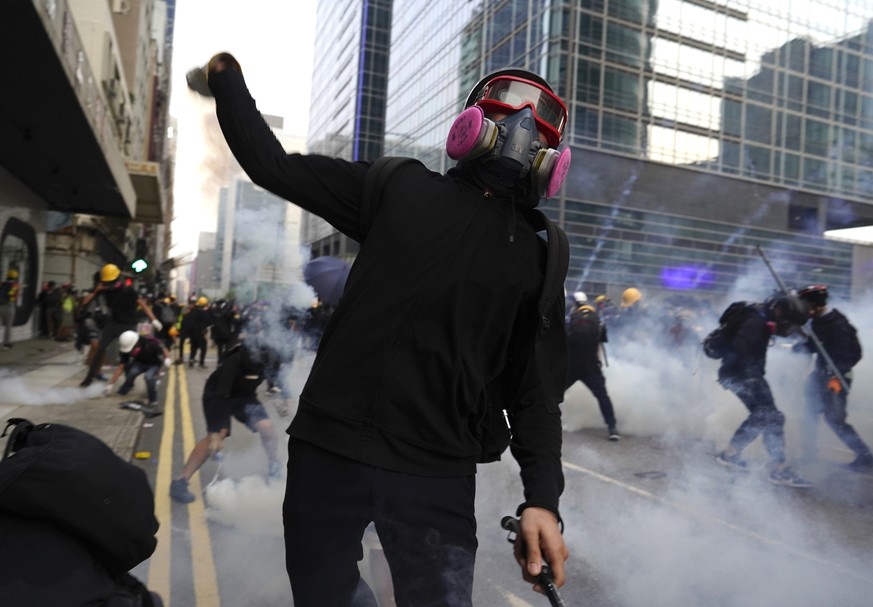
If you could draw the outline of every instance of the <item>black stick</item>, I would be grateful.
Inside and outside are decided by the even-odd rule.
[[[551,570],[548,564],[544,562],[541,568],[541,572],[538,576],[538,583],[544,589],[552,607],[566,607],[566,604],[561,597],[555,584]],[[501,527],[509,532],[507,539],[510,543],[514,544],[519,541],[523,541],[521,537],[519,520],[510,516],[505,516],[501,521]]]

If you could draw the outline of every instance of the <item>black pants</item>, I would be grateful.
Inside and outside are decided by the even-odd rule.
[[[101,331],[99,343],[87,375],[85,381],[89,381],[100,374],[105,353],[109,345],[121,335],[124,331],[136,329],[136,323],[120,323],[110,320]]]
[[[207,347],[207,341],[205,336],[202,332],[194,331],[189,334],[190,341],[191,341],[189,362],[193,362],[198,359],[198,350],[199,352],[199,363],[202,367],[205,363],[205,359]]]
[[[772,462],[778,464],[785,462],[784,416],[776,407],[772,393],[766,380],[762,377],[753,376],[745,378],[725,378],[720,381],[724,387],[733,392],[742,402],[751,413],[735,432],[730,441],[730,446],[739,453],[759,435],[763,435],[763,442]]]
[[[846,420],[847,416],[847,394],[844,390],[837,394],[827,389],[827,385],[830,378],[827,373],[816,370],[809,376],[806,387],[807,406],[802,428],[802,445],[803,455],[807,457],[816,457],[816,439],[819,416],[823,416],[828,425],[847,447],[857,455],[864,455],[870,453],[870,449],[853,428]]]
[[[372,593],[361,580],[357,563],[363,556],[361,540],[368,523],[374,523],[392,574],[396,604],[400,607],[440,605],[471,606],[473,573],[477,543],[474,511],[475,477],[432,478],[399,473],[372,467],[326,451],[312,444],[291,438],[289,442],[288,474],[283,512],[286,550],[286,566],[291,584],[295,607],[343,607],[376,604]]]
[[[565,392],[577,381],[581,381],[591,392],[597,401],[604,421],[610,430],[616,427],[616,420],[613,405],[607,391],[605,379],[597,359],[588,357],[584,358],[578,358],[571,355],[568,361],[568,377]]]

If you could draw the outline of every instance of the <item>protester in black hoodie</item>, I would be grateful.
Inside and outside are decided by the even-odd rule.
[[[268,478],[280,478],[281,466],[277,458],[277,439],[274,427],[264,407],[257,398],[256,391],[264,379],[264,362],[259,352],[241,343],[237,343],[229,349],[222,363],[210,375],[205,384],[203,392],[203,409],[207,427],[207,435],[196,444],[177,478],[171,482],[170,495],[176,502],[189,503],[194,501],[195,497],[188,489],[188,483],[191,477],[211,456],[215,456],[221,451],[224,439],[231,435],[231,419],[234,418],[243,423],[253,432],[258,433],[268,458]]]
[[[833,369],[828,365],[811,338],[801,344],[801,350],[817,354],[815,367],[807,382],[807,410],[803,425],[802,442],[804,460],[814,460],[816,456],[816,439],[819,416],[823,416],[828,425],[843,442],[857,457],[846,466],[851,470],[862,471],[873,468],[873,456],[869,447],[846,420],[847,414],[847,393]],[[861,360],[862,352],[856,329],[839,310],[828,306],[828,290],[826,285],[813,285],[799,291],[799,297],[809,304],[812,319],[811,328],[847,385],[852,385],[852,368]]]
[[[798,487],[809,487],[810,483],[798,475],[787,465],[785,456],[784,415],[777,407],[769,385],[765,378],[766,354],[771,338],[775,335],[786,336],[806,321],[807,309],[795,296],[775,296],[759,304],[748,305],[736,313],[740,316],[730,322],[736,327],[731,335],[729,345],[718,372],[718,380],[721,385],[735,394],[749,411],[749,415],[731,437],[728,447],[717,456],[717,462],[725,466],[740,469],[747,469],[747,464],[741,457],[742,451],[760,435],[770,460],[771,467],[769,479],[774,484]]]
[[[237,160],[255,183],[319,216],[361,245],[343,294],[328,324],[290,429],[288,480],[284,505],[286,560],[295,606],[349,605],[354,595],[373,596],[360,577],[357,564],[365,527],[374,522],[390,566],[397,603],[470,605],[476,546],[474,503],[476,462],[495,460],[510,440],[502,410],[512,425],[511,450],[520,467],[525,500],[517,510],[528,553],[516,552],[525,579],[536,584],[543,558],[551,564],[558,587],[564,583],[564,562],[568,555],[560,530],[558,504],[562,490],[560,401],[567,373],[563,299],[559,291],[549,317],[551,328],[539,341],[547,361],[538,368],[534,345],[540,321],[536,310],[546,264],[546,247],[528,219],[528,210],[559,188],[568,167],[570,151],[557,152],[568,113],[544,79],[523,70],[503,70],[479,81],[451,130],[447,150],[460,164],[443,176],[414,161],[401,165],[377,194],[365,200],[362,194],[370,164],[314,155],[286,154],[258,111],[235,59],[225,52],[213,58],[205,70],[223,133]],[[496,437],[496,450],[486,449],[486,442]]]

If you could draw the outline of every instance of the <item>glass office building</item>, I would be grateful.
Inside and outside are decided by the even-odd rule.
[[[507,66],[525,67],[545,76],[567,103],[570,119],[564,143],[573,148],[573,167],[561,194],[544,205],[568,232],[573,250],[567,288],[616,295],[629,285],[660,294],[689,291],[714,296],[724,294],[761,262],[757,247],[767,252],[789,286],[823,281],[844,296],[867,287],[857,269],[871,249],[824,238],[824,231],[873,223],[873,6],[866,0],[753,1],[749,0],[445,0],[438,2],[396,0],[392,3],[383,155],[413,155],[440,172],[452,165],[444,153],[445,136],[471,86],[485,73]],[[313,114],[332,112],[351,99],[320,96],[314,86]],[[355,6],[366,7],[374,3],[358,0]]]
[[[317,10],[317,31],[314,59],[309,134],[307,145],[309,152],[352,160],[373,160],[383,155],[384,122],[388,72],[392,0],[333,0],[319,3]],[[308,213],[303,213],[301,241],[310,245],[312,257],[327,255],[351,257],[357,252],[357,244],[338,234],[324,221]]]

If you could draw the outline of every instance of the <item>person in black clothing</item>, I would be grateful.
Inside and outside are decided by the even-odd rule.
[[[181,307],[179,314],[179,319],[178,323],[179,329],[178,340],[179,354],[178,358],[174,364],[184,364],[184,350],[186,341],[190,338],[192,319],[188,316],[195,306],[197,298],[194,296],[189,297],[186,307]]]
[[[172,350],[174,345],[175,340],[170,330],[177,323],[178,312],[173,305],[170,298],[162,295],[160,295],[157,299],[153,308],[155,315],[164,327],[156,334],[159,339],[168,350]]]
[[[221,451],[224,439],[231,435],[231,417],[245,424],[251,431],[259,434],[268,459],[268,477],[274,479],[281,477],[281,467],[277,455],[278,439],[273,425],[264,407],[257,398],[256,391],[264,379],[264,365],[257,352],[243,344],[238,343],[229,349],[223,362],[209,376],[203,389],[203,408],[208,434],[198,442],[190,454],[179,476],[171,482],[170,495],[173,500],[182,503],[192,503],[196,498],[188,489],[188,483],[191,477],[206,461],[210,456],[215,456]]]
[[[111,379],[104,390],[106,397],[112,393],[116,382],[123,371],[126,379],[118,390],[118,394],[125,395],[129,393],[132,388],[137,377],[143,374],[147,389],[148,404],[140,410],[148,417],[153,417],[162,414],[158,401],[158,395],[157,386],[160,375],[164,368],[170,366],[171,354],[161,343],[158,339],[151,336],[140,336],[134,331],[125,331],[119,338],[119,349],[121,362],[116,368]]]
[[[357,564],[365,527],[374,522],[392,573],[397,603],[470,605],[476,546],[474,502],[476,463],[496,460],[508,443],[520,467],[525,500],[517,509],[527,553],[515,552],[525,580],[535,584],[544,559],[551,564],[558,587],[565,583],[564,562],[569,555],[560,529],[559,498],[562,491],[560,403],[566,377],[566,342],[563,297],[554,292],[547,320],[553,328],[536,340],[542,317],[536,311],[546,266],[547,245],[533,227],[530,209],[559,189],[569,165],[569,150],[558,151],[568,112],[544,79],[526,70],[509,69],[491,74],[475,85],[449,134],[446,151],[460,163],[444,176],[411,159],[400,166],[372,197],[362,197],[371,164],[315,155],[286,154],[257,109],[234,57],[226,53],[215,56],[203,72],[191,72],[192,86],[205,71],[223,133],[238,162],[256,184],[323,218],[361,245],[342,296],[328,322],[290,428],[288,479],[284,507],[286,562],[295,606],[349,605],[356,593],[373,601],[372,593],[361,580]]]
[[[803,458],[810,461],[816,458],[816,438],[819,417],[823,415],[829,427],[857,457],[846,466],[851,470],[862,471],[873,469],[873,456],[869,447],[847,421],[847,394],[838,378],[818,351],[813,340],[810,336],[806,341],[801,343],[797,349],[816,354],[815,367],[808,379],[806,387],[807,407],[803,425],[802,440]],[[812,285],[800,291],[798,296],[808,303],[812,319],[811,328],[846,383],[851,387],[852,377],[852,368],[861,360],[862,352],[856,329],[839,310],[828,306],[828,290],[826,285]]]
[[[596,398],[604,421],[608,430],[607,436],[610,441],[617,441],[621,438],[617,430],[617,425],[612,402],[608,394],[600,356],[601,346],[608,341],[606,328],[600,320],[594,307],[588,304],[588,298],[584,292],[575,292],[574,297],[577,308],[571,313],[568,328],[568,375],[565,391],[578,381],[582,381]]]
[[[189,367],[194,367],[195,361],[199,359],[199,368],[205,369],[205,359],[207,348],[207,340],[206,336],[212,321],[208,307],[208,298],[201,296],[195,302],[183,319],[183,335],[185,335],[191,340],[189,359]]]
[[[219,300],[211,310],[211,321],[212,327],[211,331],[212,339],[216,346],[218,365],[223,361],[224,354],[230,345],[234,343],[238,334],[238,330],[237,326],[238,316],[231,302],[224,300]]]
[[[741,457],[742,450],[760,435],[771,461],[770,481],[775,484],[806,488],[811,484],[796,474],[785,462],[784,415],[777,409],[774,398],[765,377],[766,356],[769,343],[773,335],[786,336],[805,322],[808,312],[802,301],[793,296],[775,296],[759,304],[751,304],[741,309],[733,322],[734,330],[726,353],[718,370],[718,380],[721,385],[735,394],[749,411],[749,415],[734,433],[727,448],[716,457],[717,462],[725,466],[746,470],[747,464]]]
[[[100,279],[94,290],[82,300],[81,307],[85,309],[97,295],[102,295],[109,310],[109,317],[106,323],[101,329],[100,341],[85,378],[80,384],[81,388],[89,386],[95,378],[103,380],[101,373],[102,361],[107,348],[114,341],[125,331],[135,330],[138,319],[138,307],[148,317],[156,331],[162,330],[162,324],[157,320],[145,299],[141,297],[133,286],[122,277],[120,269],[115,264],[105,264],[101,270]]]

